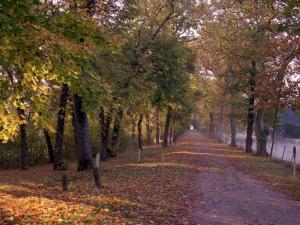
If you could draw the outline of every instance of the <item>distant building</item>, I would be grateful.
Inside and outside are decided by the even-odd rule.
[[[294,111],[287,107],[286,107],[283,112],[283,113],[280,114],[279,119],[280,124],[279,127],[278,132],[280,136],[287,138],[299,139],[300,137],[300,118]]]

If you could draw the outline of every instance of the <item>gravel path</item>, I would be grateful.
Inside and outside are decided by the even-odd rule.
[[[240,225],[244,224],[259,225],[300,225],[300,202],[292,200],[283,194],[273,189],[263,182],[250,177],[235,169],[228,160],[226,154],[222,154],[221,146],[206,138],[200,136],[195,132],[190,132],[185,139],[185,145],[192,149],[192,154],[195,155],[195,162],[199,169],[191,175],[192,181],[190,187],[190,203],[193,209],[190,215],[192,224],[201,225]]]

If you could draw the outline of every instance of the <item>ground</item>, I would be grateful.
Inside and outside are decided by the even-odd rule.
[[[27,171],[13,170],[0,172],[0,224],[164,224],[204,224],[274,224],[295,225],[300,224],[300,218],[297,214],[300,210],[300,203],[294,199],[299,197],[299,177],[291,178],[292,172],[290,167],[284,164],[247,155],[236,149],[232,149],[225,145],[219,144],[204,137],[195,131],[191,131],[186,134],[177,145],[164,150],[157,146],[148,146],[142,153],[142,163],[137,163],[137,151],[128,151],[121,154],[117,157],[101,164],[101,176],[104,188],[99,189],[94,186],[92,171],[76,173],[76,164],[70,163],[68,171],[54,172],[51,165],[34,167]],[[70,181],[69,192],[62,192],[61,183],[61,174],[67,174]]]
[[[284,225],[295,225],[300,224],[300,219],[299,215],[300,209],[300,202],[293,200],[279,191],[274,189],[272,185],[245,173],[250,171],[240,171],[241,166],[237,166],[235,161],[242,163],[246,155],[240,152],[231,149],[224,145],[218,144],[208,139],[200,137],[196,134],[190,134],[189,139],[186,140],[186,146],[190,146],[195,157],[195,163],[198,167],[199,172],[192,175],[193,181],[190,186],[193,194],[191,200],[192,211],[191,216],[191,224],[232,225],[250,224],[253,225],[277,224]]]

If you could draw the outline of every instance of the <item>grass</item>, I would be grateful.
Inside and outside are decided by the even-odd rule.
[[[137,163],[137,151],[128,151],[113,159],[101,163],[101,178],[104,186],[101,190],[95,187],[92,171],[76,172],[76,163],[69,163],[68,171],[52,171],[52,165],[35,166],[27,171],[16,170],[0,171],[0,224],[54,224],[127,224],[162,224],[166,225],[181,224],[191,224],[187,216],[191,210],[187,196],[189,196],[194,182],[199,172],[216,170],[222,174],[222,167],[216,157],[225,157],[232,162],[237,169],[268,182],[273,186],[295,198],[300,200],[300,170],[296,178],[292,177],[293,172],[291,167],[286,163],[271,160],[250,155],[228,146],[212,142],[206,143],[209,148],[213,148],[217,151],[213,153],[207,151],[201,152],[192,150],[204,143],[193,143],[182,141],[180,145],[163,150],[158,146],[152,146],[145,149],[142,153],[142,163]],[[62,192],[61,178],[62,174],[67,174],[70,181],[68,193]],[[164,152],[166,162],[162,163],[162,151]],[[211,160],[202,160],[203,156]]]
[[[246,154],[242,149],[238,148],[234,148],[230,146],[223,144],[218,143],[213,141],[214,142],[209,142],[209,146],[215,149],[218,153],[213,155],[216,156],[225,157],[232,162],[233,165],[236,169],[268,183],[275,188],[291,197],[295,199],[300,200],[300,171],[298,167],[296,174],[296,177],[293,177],[293,168],[289,163],[284,161],[271,159],[266,157],[259,157],[253,154]]]
[[[276,188],[290,196],[300,201],[300,170],[298,169],[295,177],[293,177],[293,169],[290,163],[273,159],[260,157],[254,155],[250,155],[240,151],[234,154],[241,156],[239,157],[231,157],[230,159],[235,167],[249,174],[267,182]]]
[[[70,163],[68,171],[52,172],[52,165],[35,166],[27,171],[13,170],[0,172],[0,224],[100,224],[188,224],[188,220],[185,216],[188,208],[183,197],[186,191],[186,177],[187,167],[179,156],[172,154],[166,155],[166,162],[162,165],[161,156],[162,150],[157,147],[151,147],[142,152],[142,163],[137,164],[137,151],[130,151],[101,164],[101,178],[105,187],[101,189],[95,188],[92,172],[76,172],[76,163]],[[62,192],[61,177],[66,172],[70,181],[68,193]],[[167,152],[172,153],[178,150],[170,148]]]

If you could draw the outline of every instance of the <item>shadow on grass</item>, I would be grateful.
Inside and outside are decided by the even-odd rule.
[[[132,221],[139,223],[154,217],[156,222],[160,224],[164,224],[164,219],[172,217],[172,213],[177,212],[178,204],[176,204],[177,198],[183,194],[178,191],[183,185],[184,170],[191,169],[196,169],[174,162],[170,162],[164,164],[164,172],[162,172],[162,163],[157,163],[157,158],[149,159],[161,151],[154,148],[145,151],[145,163],[139,164],[129,163],[125,160],[105,162],[102,166],[102,178],[104,182],[105,188],[100,190],[95,188],[91,171],[85,172],[66,171],[54,172],[48,167],[43,171],[33,169],[29,171],[12,171],[6,173],[7,177],[11,172],[14,177],[7,182],[4,176],[1,178],[0,187],[0,198],[4,199],[0,203],[1,215],[6,219],[13,215],[15,221],[25,221],[29,224],[33,223],[44,224],[50,223],[57,224],[52,221],[59,219],[64,218],[72,224],[76,221],[82,221],[86,220],[98,223],[98,219],[107,224],[113,222],[116,224]],[[70,178],[69,193],[62,193],[60,180],[63,173],[68,173]],[[52,219],[46,218],[50,211],[55,216]],[[12,211],[6,213],[5,208],[12,208]],[[33,176],[39,176],[30,178],[30,173]],[[57,209],[51,211],[52,208]],[[117,217],[119,221],[115,220]],[[36,214],[40,215],[35,217]]]

